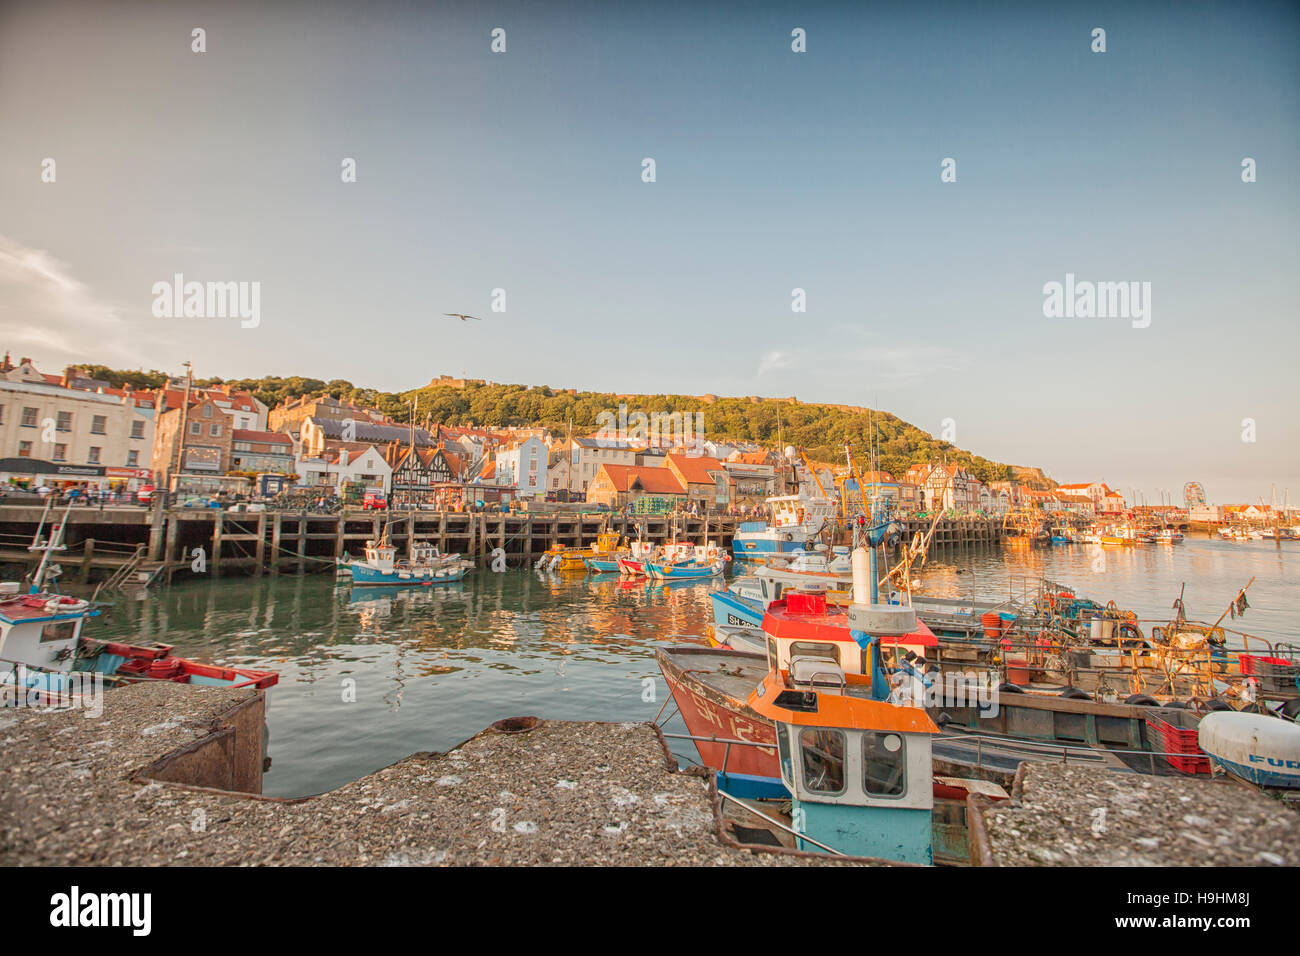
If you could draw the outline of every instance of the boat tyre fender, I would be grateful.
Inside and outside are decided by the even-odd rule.
[[[1215,698],[1206,701],[1202,708],[1205,711],[1226,711],[1235,709],[1229,703],[1219,698]]]
[[[1165,704],[1163,707],[1177,709],[1189,709],[1189,702],[1173,700]]]
[[[1132,694],[1125,698],[1124,703],[1128,705],[1140,706],[1159,707],[1158,701],[1148,695],[1140,694]]]
[[[1009,683],[1001,683],[997,689],[999,694],[1019,694],[1023,695],[1025,693],[1024,689],[1016,685]]]
[[[1300,723],[1300,697],[1289,699],[1283,703],[1280,713],[1283,718]]]
[[[792,542],[793,538],[793,534],[788,532],[784,534],[784,540],[787,542]]]
[[[1092,700],[1092,697],[1085,692],[1077,688],[1069,687],[1062,691],[1059,696],[1066,699],[1085,700]]]

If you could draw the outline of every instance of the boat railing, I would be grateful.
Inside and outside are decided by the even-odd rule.
[[[806,835],[762,812],[740,799],[719,788],[718,793],[721,798],[735,804],[772,825],[793,836],[798,840],[811,844],[833,855],[840,856],[847,856],[842,852],[837,850]]]
[[[1097,758],[1111,755],[1141,757],[1178,757],[1186,759],[1188,755],[1185,751],[1173,752],[1142,749],[1125,749],[1084,745],[1060,744],[1055,742],[1030,738],[1018,738],[992,734],[962,734],[941,736],[935,739],[936,744],[975,742],[975,766],[982,769],[983,749],[984,740],[999,745],[998,749],[1004,756],[1008,747],[1031,747],[1046,754],[1060,752],[1062,764],[1068,764],[1071,756],[1086,763],[1095,763]],[[1084,754],[1091,756],[1089,760],[1081,759]]]
[[[775,744],[744,740],[733,738],[723,738],[715,736],[707,737],[688,734],[675,734],[667,733],[660,730],[665,738],[689,740],[699,743],[725,744],[724,757],[719,773],[726,777],[732,745],[752,746],[768,750],[775,750]]]

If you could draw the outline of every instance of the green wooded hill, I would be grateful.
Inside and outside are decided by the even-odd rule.
[[[685,395],[651,395],[623,397],[608,393],[555,391],[548,388],[529,388],[524,386],[467,384],[464,388],[429,386],[401,394],[406,403],[416,398],[421,420],[428,411],[437,423],[494,426],[541,424],[562,435],[571,419],[575,434],[586,434],[598,429],[601,412],[617,413],[620,402],[626,402],[628,413],[704,413],[704,436],[715,441],[728,438],[755,441],[767,447],[777,447],[779,418],[781,441],[802,448],[812,460],[838,466],[844,463],[843,442],[850,442],[860,467],[867,466],[867,449],[875,426],[879,468],[900,478],[912,464],[943,460],[964,466],[983,481],[1010,479],[1012,467],[963,451],[890,414],[773,399],[718,398],[711,401]]]
[[[945,461],[965,467],[983,481],[1011,479],[1011,466],[986,459],[943,441],[889,413],[827,405],[793,403],[787,399],[719,398],[708,401],[697,396],[671,395],[618,396],[614,394],[471,382],[462,387],[431,385],[399,393],[380,392],[339,379],[327,381],[302,376],[197,380],[200,386],[223,384],[251,392],[270,407],[304,395],[329,395],[341,401],[378,408],[401,422],[409,418],[412,399],[417,402],[417,418],[447,425],[508,426],[540,425],[562,435],[571,419],[576,436],[591,433],[600,426],[598,416],[605,412],[616,414],[621,401],[627,404],[629,413],[703,413],[705,438],[749,440],[774,449],[778,441],[778,412],[782,441],[802,448],[812,460],[842,467],[844,441],[851,442],[859,467],[867,468],[867,452],[874,425],[880,468],[900,478],[912,464]],[[161,373],[120,372],[100,366],[87,366],[99,378],[118,384],[124,380],[161,378]]]

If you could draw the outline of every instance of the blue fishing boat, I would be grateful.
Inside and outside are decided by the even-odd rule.
[[[809,550],[825,526],[834,518],[835,508],[834,502],[831,498],[802,494],[769,497],[766,502],[772,517],[769,522],[744,522],[738,528],[732,542],[732,551],[737,560],[764,562],[776,557],[791,555],[800,550]]]
[[[656,580],[669,581],[708,579],[722,574],[726,564],[725,560],[719,558],[711,563],[692,562],[672,563],[657,563],[648,559],[645,563],[646,573]]]
[[[608,573],[618,573],[619,567],[616,559],[612,558],[602,558],[593,557],[583,559],[586,566],[590,572],[599,574]]]
[[[715,628],[739,627],[744,628],[761,629],[765,605],[756,596],[747,596],[747,591],[738,581],[729,588],[711,591],[709,595],[712,603]],[[754,578],[743,579],[749,582],[750,587],[757,585]]]

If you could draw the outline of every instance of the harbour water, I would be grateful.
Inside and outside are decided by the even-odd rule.
[[[91,625],[90,636],[164,641],[189,658],[278,670],[281,682],[268,693],[271,769],[263,784],[267,796],[297,796],[324,792],[417,752],[448,749],[503,717],[529,714],[558,719],[648,720],[658,713],[668,694],[652,657],[658,642],[701,642],[710,615],[707,584],[656,585],[604,576],[478,571],[458,585],[403,590],[354,588],[323,575],[240,578],[181,583],[119,600],[110,621]],[[1300,640],[1300,543],[1234,543],[1189,536],[1184,545],[1104,549],[1093,546],[1013,547],[936,553],[921,574],[926,594],[993,598],[1020,593],[1022,576],[1045,576],[1073,587],[1082,595],[1135,610],[1142,619],[1167,620],[1184,581],[1188,617],[1214,621],[1252,575],[1246,619],[1223,623],[1274,642]]]

